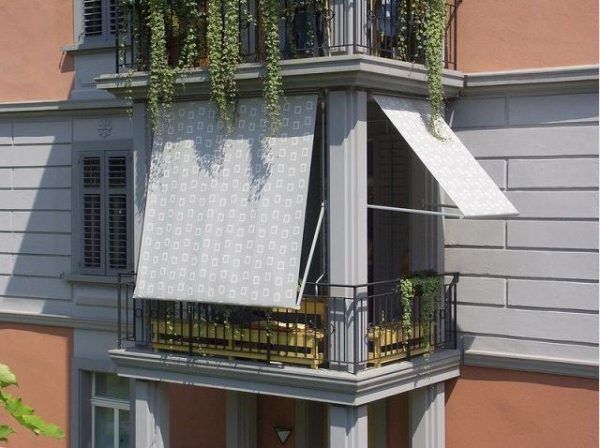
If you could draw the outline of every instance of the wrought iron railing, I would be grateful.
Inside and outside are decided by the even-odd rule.
[[[420,63],[424,61],[424,44],[417,30],[420,25],[410,12],[416,2],[409,0],[281,0],[280,39],[281,44],[280,53],[282,59],[330,56],[356,53]],[[126,72],[132,69],[144,71],[148,69],[150,36],[146,20],[147,11],[141,6],[125,7],[129,2],[121,1],[117,38],[116,72]],[[177,14],[175,6],[181,0],[165,0],[171,12],[166,29],[166,37],[169,60],[174,66],[177,62],[185,40],[187,27],[193,26],[197,28],[197,44],[199,55],[194,65],[204,67],[208,64],[206,35],[208,0],[197,0],[199,16],[193,19]],[[263,59],[265,50],[260,24],[259,5],[260,0],[239,0],[240,18],[238,29],[240,36],[240,52],[242,62],[255,62]],[[463,0],[447,0],[446,29],[444,44],[444,63],[446,68],[456,69],[457,6]]]
[[[191,356],[207,356],[281,363],[354,372],[423,355],[442,348],[456,348],[456,314],[458,274],[439,275],[442,286],[439,297],[425,299],[418,290],[409,301],[411,309],[404,309],[398,280],[354,286],[327,284],[308,284],[299,310],[280,308],[262,308],[217,305],[198,302],[167,301],[132,298],[134,276],[122,276],[119,298],[119,344],[152,351],[182,353]]]

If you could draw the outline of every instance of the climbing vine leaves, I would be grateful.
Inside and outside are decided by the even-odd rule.
[[[328,0],[317,0],[310,14],[305,11],[306,4],[298,0],[285,1],[277,0],[209,0],[202,2],[195,0],[120,0],[122,7],[142,11],[143,20],[137,20],[138,14],[132,14],[130,33],[139,38],[142,27],[148,36],[148,62],[145,68],[149,73],[148,110],[155,130],[167,114],[175,93],[175,81],[188,73],[187,69],[207,64],[209,69],[211,98],[226,129],[230,130],[235,116],[239,95],[236,76],[245,43],[240,38],[252,26],[252,33],[260,44],[257,56],[265,61],[262,88],[266,113],[271,135],[277,133],[280,126],[280,100],[283,94],[280,60],[282,54],[301,57],[295,46],[295,32],[300,34],[308,47],[316,47],[316,22],[322,23],[328,35],[331,17]],[[394,57],[401,60],[426,63],[431,113],[428,124],[431,134],[438,136],[436,123],[443,113],[442,71],[446,5],[444,0],[397,0],[398,20],[394,38]],[[287,23],[285,48],[281,47],[282,23]],[[119,60],[125,57],[124,48],[119,48]],[[306,20],[302,33],[295,28]],[[297,17],[296,8],[305,12]]]

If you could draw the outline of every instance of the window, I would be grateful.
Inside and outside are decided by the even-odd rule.
[[[116,0],[82,0],[82,35],[87,39],[103,38],[107,39],[114,36],[116,28]]]
[[[80,151],[78,169],[80,174],[79,215],[79,225],[75,227],[80,229],[79,244],[79,272],[86,274],[109,275],[131,270],[131,200],[131,179],[130,154],[126,151]]]
[[[130,413],[129,380],[118,376],[114,374],[94,373],[92,380],[91,412],[92,422],[92,448],[126,448],[130,446]]]

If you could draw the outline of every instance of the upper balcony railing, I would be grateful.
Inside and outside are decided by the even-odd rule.
[[[417,63],[424,63],[424,49],[423,34],[418,30],[422,25],[412,10],[424,1],[408,0],[281,0],[280,39],[280,55],[282,60],[352,54],[362,54]],[[147,71],[149,62],[150,33],[147,23],[147,11],[138,5],[128,9],[123,8],[119,16],[121,32],[117,34],[117,45],[116,72]],[[186,37],[186,29],[191,26],[197,27],[199,56],[193,65],[199,67],[206,67],[208,63],[206,34],[207,22],[208,0],[196,0],[199,14],[193,21],[177,13],[177,6],[181,0],[165,0],[170,12],[166,30],[166,39],[169,62],[175,67]],[[238,31],[240,35],[240,48],[241,62],[261,62],[264,58],[265,46],[260,24],[259,0],[238,0],[240,9]],[[444,41],[444,68],[456,69],[457,6],[461,0],[448,0],[446,7],[446,31]]]
[[[346,371],[355,373],[370,367],[379,367],[387,363],[407,360],[441,348],[456,349],[456,314],[458,274],[439,275],[439,294],[427,297],[419,287],[414,288],[413,294],[402,295],[400,280],[373,283],[357,286],[307,283],[300,310],[280,308],[259,308],[239,306],[226,306],[195,302],[134,299],[131,295],[135,276],[122,276],[119,300],[119,340],[121,346],[132,346],[138,349],[176,353],[197,357],[216,357],[278,363]]]

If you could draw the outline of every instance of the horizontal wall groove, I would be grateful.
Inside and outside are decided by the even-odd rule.
[[[533,306],[515,305],[509,305],[505,308],[510,309],[530,311],[540,311],[561,312],[573,314],[598,315],[600,311],[596,310],[587,310],[568,308],[560,308],[548,306],[548,307]]]
[[[518,341],[530,341],[535,342],[554,343],[552,344],[560,343],[579,346],[593,348],[597,348],[599,344],[595,343],[590,343],[578,341],[565,340],[557,339],[539,338],[529,337],[520,337],[520,336],[497,333],[468,332],[460,330],[460,327],[459,330],[462,335],[469,336],[501,337],[507,339]],[[465,350],[469,350],[466,347]]]

